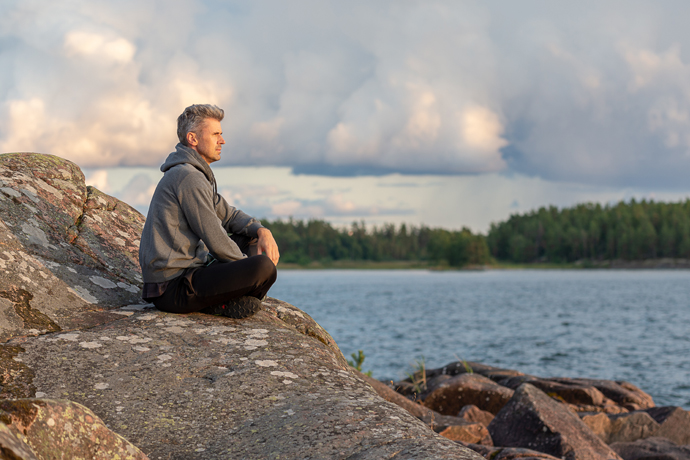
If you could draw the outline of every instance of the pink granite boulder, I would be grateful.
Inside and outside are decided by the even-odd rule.
[[[572,412],[565,405],[554,400],[537,388],[529,384],[523,384],[516,390],[512,399],[505,405],[488,426],[491,435],[495,445],[506,447],[517,447],[533,449],[565,460],[598,460],[619,459],[618,455],[613,451],[600,439]]]

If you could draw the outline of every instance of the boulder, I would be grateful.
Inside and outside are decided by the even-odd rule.
[[[39,399],[0,400],[0,418],[5,436],[9,434],[19,445],[12,445],[3,438],[3,448],[12,450],[17,458],[29,459],[38,458],[54,458],[54,452],[60,452],[60,458],[67,458],[75,460],[108,460],[117,458],[125,460],[144,460],[149,459],[139,449],[120,436],[110,430],[94,413],[84,406],[68,401],[55,401]]]
[[[659,424],[645,412],[632,412],[634,413],[624,414],[617,416],[610,416],[611,422],[608,436],[605,442],[609,444],[617,442],[630,442],[649,437],[658,432]]]
[[[488,426],[491,421],[493,420],[494,416],[493,414],[487,411],[483,411],[474,405],[467,405],[462,408],[458,416],[468,421],[482,424],[484,426]]]
[[[474,374],[486,377],[504,386],[503,381],[514,377],[519,377],[527,380],[535,378],[517,371],[490,366],[480,363],[464,361],[457,361],[449,364],[441,368],[431,369],[425,369],[422,371],[418,371],[408,378],[393,384],[395,390],[411,399],[418,400],[423,400],[431,393],[443,384],[454,377],[463,374]]]
[[[421,401],[423,401],[430,394],[438,388],[448,381],[453,379],[455,377],[447,374],[442,374],[430,378],[426,380],[426,384],[420,393],[416,395],[416,398]]]
[[[528,460],[562,460],[545,453],[529,449],[520,448],[498,447],[492,447],[481,445],[462,442],[462,444],[478,453],[488,460],[511,460],[515,459]]]
[[[631,442],[652,436],[657,432],[660,426],[648,413],[640,411],[618,415],[609,415],[602,413],[595,415],[587,415],[582,417],[582,421],[601,439],[608,444],[616,442]]]
[[[38,459],[30,446],[21,440],[21,436],[18,436],[16,432],[12,430],[6,425],[0,421],[0,458],[10,460],[38,460]]]
[[[449,375],[453,376],[466,373],[476,374],[484,376],[502,385],[501,381],[505,379],[519,376],[532,377],[518,371],[491,366],[481,363],[466,361],[457,361],[440,368],[426,370],[426,376],[428,380],[440,375]]]
[[[649,408],[645,411],[660,425],[657,431],[655,431],[654,436],[667,438],[677,444],[682,445],[690,444],[690,412],[686,411],[679,407],[671,406]]]
[[[559,379],[536,379],[528,382],[549,395],[567,403],[578,405],[601,406],[604,404],[605,397],[598,389],[590,385],[584,385]]]
[[[529,384],[523,384],[516,390],[514,395],[489,424],[488,429],[495,445],[506,447],[518,447],[534,449],[556,457],[568,460],[602,460],[620,458],[580,420],[577,415],[568,410],[566,406],[549,397],[537,388]]]
[[[410,382],[404,381],[394,382],[394,390],[398,393],[404,396],[413,401],[417,401],[420,390],[418,387]]]
[[[330,337],[304,313],[292,306],[274,299],[264,302],[265,310],[246,320],[236,320],[197,313],[186,315],[167,314],[145,307],[125,307],[119,320],[82,330],[15,339],[8,344],[18,348],[16,357],[22,365],[31,369],[31,384],[17,385],[22,388],[35,388],[35,394],[43,398],[69,399],[88,406],[109,425],[153,458],[189,459],[232,458],[300,458],[307,450],[313,458],[338,458],[356,455],[360,458],[379,458],[405,451],[409,457],[471,458],[471,453],[437,435],[423,423],[396,405],[384,401],[361,379],[353,374]],[[305,324],[301,329],[290,322]]]
[[[629,389],[614,381],[587,379],[565,378],[544,378],[529,376],[516,376],[504,379],[500,383],[505,386],[514,389],[525,383],[529,383],[539,388],[550,396],[569,405],[574,412],[599,412],[611,414],[626,413],[630,410],[634,410],[648,403],[642,404],[643,394],[651,400],[650,396],[628,383],[631,388],[635,388],[636,392]],[[608,394],[615,395],[617,400],[610,399],[601,390],[605,389]],[[640,404],[632,404],[633,400]]]
[[[575,378],[553,378],[552,381],[596,387],[603,395],[622,407],[631,411],[650,408],[655,406],[652,397],[631,383],[624,381],[615,381],[595,379]]]
[[[590,413],[579,414],[584,424],[599,438],[606,443],[608,439],[611,427],[611,419],[604,413],[599,413],[592,414]]]
[[[651,437],[646,439],[628,443],[613,443],[610,447],[614,450],[625,460],[690,460],[690,446],[680,446],[665,438],[655,437]]]
[[[615,414],[654,407],[654,403],[651,396],[628,382],[593,379],[556,377],[552,378],[541,378],[513,370],[495,367],[476,362],[458,361],[436,369],[425,370],[425,374],[429,389],[426,393],[422,395],[422,399],[449,376],[454,376],[467,373],[482,375],[501,385],[514,390],[524,383],[531,383],[553,397],[569,404],[572,410],[579,412],[600,412]],[[403,387],[405,382],[409,383],[410,379],[399,383]]]
[[[106,309],[140,301],[141,274],[137,258],[139,239],[144,220],[143,216],[131,207],[84,184],[84,176],[80,169],[70,162],[55,156],[25,153],[0,155],[0,299],[0,343],[14,337],[87,327],[117,318]]]
[[[468,425],[454,425],[449,427],[438,433],[442,436],[454,441],[461,441],[476,444],[491,446],[493,446],[491,438],[486,427],[480,424],[470,424]]]
[[[424,399],[423,404],[427,407],[445,415],[457,415],[463,407],[470,404],[493,414],[497,413],[513,395],[513,390],[507,388],[497,384],[488,378],[481,375],[464,373],[444,382]]]
[[[82,172],[74,164],[53,156],[30,154],[0,155],[0,240],[3,244],[0,267],[0,336],[0,397],[8,399],[70,400],[88,408],[108,426],[155,459],[279,458],[400,458],[479,459],[476,453],[440,436],[403,409],[380,398],[366,382],[353,373],[330,335],[300,309],[275,299],[266,299],[263,311],[248,319],[238,320],[202,314],[176,315],[156,311],[151,305],[139,304],[141,278],[135,256],[143,217],[123,203],[84,185]]]

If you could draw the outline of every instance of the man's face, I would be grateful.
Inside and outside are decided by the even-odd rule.
[[[206,118],[197,133],[189,133],[187,138],[189,146],[197,151],[200,155],[209,165],[213,162],[220,160],[221,150],[222,146],[225,142],[222,136],[222,131],[220,121],[210,118]]]

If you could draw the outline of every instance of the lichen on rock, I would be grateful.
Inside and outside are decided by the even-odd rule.
[[[144,458],[189,459],[247,458],[401,458],[480,459],[476,453],[438,435],[423,422],[382,398],[350,369],[335,342],[325,330],[300,309],[276,299],[266,299],[263,311],[243,321],[203,314],[174,315],[161,312],[140,301],[141,276],[136,257],[144,218],[129,206],[84,184],[84,176],[74,163],[49,155],[19,153],[0,155],[0,293],[0,343],[1,402],[0,448],[6,448],[2,436],[10,430],[22,437],[13,449],[31,448],[39,459],[50,445],[64,453],[63,458],[79,458],[91,439],[106,455],[88,458]],[[124,435],[133,445],[114,433]],[[143,451],[129,449],[135,445]]]
[[[0,342],[22,335],[33,335],[95,324],[113,318],[102,311],[126,304],[140,302],[141,275],[137,260],[139,235],[145,219],[133,208],[85,184],[83,173],[75,164],[55,156],[29,153],[0,154],[0,301]]]
[[[23,350],[21,359],[39,371],[34,379],[35,389],[47,398],[69,399],[88,406],[114,429],[155,458],[274,458],[299,458],[302,452],[309,451],[314,458],[345,458],[356,454],[363,458],[385,458],[388,453],[406,449],[422,458],[470,458],[474,455],[458,445],[439,437],[423,423],[397,406],[384,401],[362,380],[353,374],[325,331],[320,339],[300,331],[315,327],[302,311],[305,323],[299,328],[278,319],[274,311],[296,308],[275,299],[268,299],[264,311],[244,321],[202,314],[174,315],[151,309],[135,310],[115,321],[77,332],[21,339]]]
[[[56,458],[55,454],[59,453],[58,458],[77,460],[110,460],[114,459],[131,460],[145,460],[149,458],[135,446],[111,430],[88,408],[70,401],[58,401],[38,399],[0,400],[0,433],[14,434],[19,446],[11,446],[13,450],[23,450],[23,458]]]

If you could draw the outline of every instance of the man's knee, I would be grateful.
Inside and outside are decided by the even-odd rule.
[[[272,284],[276,281],[277,277],[277,270],[275,265],[267,255],[263,254],[250,258],[256,260],[256,268],[257,276],[261,279]]]

